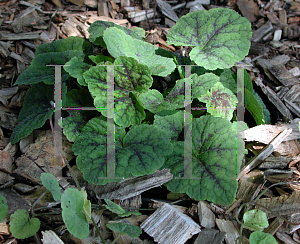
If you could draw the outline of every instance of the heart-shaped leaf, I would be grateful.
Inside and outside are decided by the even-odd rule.
[[[24,209],[18,209],[11,215],[10,220],[10,230],[12,234],[15,238],[22,239],[24,239],[34,235],[39,229],[40,227],[40,223],[39,219],[35,218],[29,219],[29,215],[27,211]]]
[[[243,59],[248,53],[250,47],[251,29],[251,24],[246,18],[242,17],[234,10],[223,8],[215,8],[208,11],[204,10],[189,13],[186,15],[181,17],[169,31],[167,35],[167,43],[179,46],[190,46],[194,47],[188,56],[198,65],[210,70],[228,68],[232,66],[237,62]]]

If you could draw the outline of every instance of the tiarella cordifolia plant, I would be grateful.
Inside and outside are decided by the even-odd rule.
[[[16,126],[11,137],[11,142],[15,143],[43,125],[53,114],[54,109],[50,103],[53,99],[53,90],[54,86],[53,67],[46,65],[64,65],[62,72],[62,87],[63,107],[89,107],[94,106],[98,109],[97,113],[89,111],[68,111],[68,116],[64,115],[62,122],[63,132],[70,142],[74,142],[73,151],[77,157],[76,164],[88,182],[99,185],[116,180],[102,178],[106,176],[107,146],[107,76],[114,64],[114,113],[115,135],[115,177],[125,178],[153,173],[156,169],[169,168],[175,178],[166,184],[170,191],[186,193],[195,200],[207,200],[220,204],[229,204],[234,200],[237,188],[236,175],[240,167],[244,153],[244,143],[236,131],[245,129],[243,124],[235,122],[234,111],[237,105],[237,89],[236,76],[229,68],[246,56],[250,48],[251,27],[250,22],[231,9],[218,8],[207,11],[192,12],[180,18],[167,34],[167,43],[179,46],[189,46],[193,47],[188,57],[181,57],[144,41],[145,31],[140,28],[127,29],[108,22],[96,21],[89,28],[89,42],[79,37],[72,37],[39,46],[36,51],[36,56],[29,67],[18,77],[16,85],[27,84],[33,85],[28,91]],[[192,177],[188,179],[176,178],[184,176],[184,140],[183,136],[185,111],[185,71],[181,65],[193,65],[190,77],[191,83],[192,107],[206,107],[207,111],[192,111],[192,127],[188,128],[192,135],[192,141],[190,151],[192,155]],[[254,117],[258,125],[264,122],[269,118],[254,92],[249,74],[244,73],[246,107]],[[160,90],[154,89],[153,78],[160,79],[168,76],[167,88]],[[100,47],[103,53],[95,53]]]

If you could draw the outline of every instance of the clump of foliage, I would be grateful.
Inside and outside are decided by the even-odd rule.
[[[207,200],[220,204],[230,204],[234,200],[237,188],[236,176],[240,168],[244,153],[244,143],[238,134],[236,118],[234,111],[238,102],[236,76],[229,68],[246,56],[250,48],[251,24],[236,12],[229,9],[218,8],[207,11],[192,12],[180,18],[167,34],[167,43],[179,46],[193,46],[188,58],[177,56],[144,41],[145,32],[139,28],[127,29],[108,22],[96,21],[89,28],[89,42],[79,37],[72,37],[39,46],[36,51],[36,56],[29,68],[19,76],[15,85],[32,84],[26,96],[23,108],[20,113],[19,122],[12,133],[11,142],[16,143],[21,139],[31,134],[34,129],[38,129],[53,115],[54,109],[52,105],[54,85],[54,65],[62,65],[62,101],[64,107],[96,107],[98,112],[68,110],[63,116],[62,122],[63,132],[70,142],[74,142],[73,151],[77,157],[76,163],[87,181],[94,184],[103,185],[109,182],[132,176],[139,176],[152,173],[157,169],[169,168],[175,177],[165,185],[173,192],[185,193],[195,200]],[[206,108],[201,111],[193,110],[191,126],[189,130],[192,135],[192,145],[188,150],[192,153],[192,178],[181,178],[184,174],[184,152],[186,148],[183,136],[185,120],[191,119],[185,116],[185,71],[181,65],[193,65],[189,78],[192,82],[191,86],[192,106]],[[108,81],[114,72],[114,114],[113,118],[115,129],[115,179],[107,179],[107,131],[109,115],[107,109],[107,93],[111,88]],[[255,107],[247,106],[258,124],[265,122],[265,115],[260,104],[253,94],[253,87],[245,71],[246,98],[256,100]],[[162,90],[153,88],[153,80],[169,76],[166,90]],[[102,53],[97,53],[97,47],[101,47]]]

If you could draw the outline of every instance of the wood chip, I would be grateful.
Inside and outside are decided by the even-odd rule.
[[[231,221],[222,219],[216,219],[216,223],[217,225],[220,230],[221,231],[226,233],[225,239],[227,244],[229,244],[236,243],[236,242],[239,237],[239,233]]]
[[[39,39],[40,37],[40,33],[43,31],[38,31],[34,32],[20,33],[19,34],[9,33],[1,33],[0,31],[0,40],[13,40],[11,41],[18,40],[22,40],[35,39]]]
[[[253,32],[253,34],[250,40],[255,42],[259,42],[263,37],[271,31],[273,30],[272,22],[268,21],[266,23],[257,30]]]
[[[257,3],[252,0],[239,0],[237,3],[238,6],[244,17],[248,19],[251,23],[255,22],[257,20],[258,12],[259,14],[259,9]]]
[[[163,244],[171,243],[174,244],[180,244],[184,243],[194,235],[200,232],[201,230],[200,226],[189,217],[170,205],[166,203],[143,222],[140,227],[149,235],[153,237],[156,242]]]

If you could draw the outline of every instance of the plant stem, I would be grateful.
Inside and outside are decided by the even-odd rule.
[[[111,244],[112,244],[116,243],[119,238],[121,235],[121,233],[119,233],[117,237],[115,239]]]
[[[102,244],[106,244],[106,243],[97,225],[93,217],[91,215],[91,219],[95,228],[96,228],[96,231],[101,239],[102,243]]]

